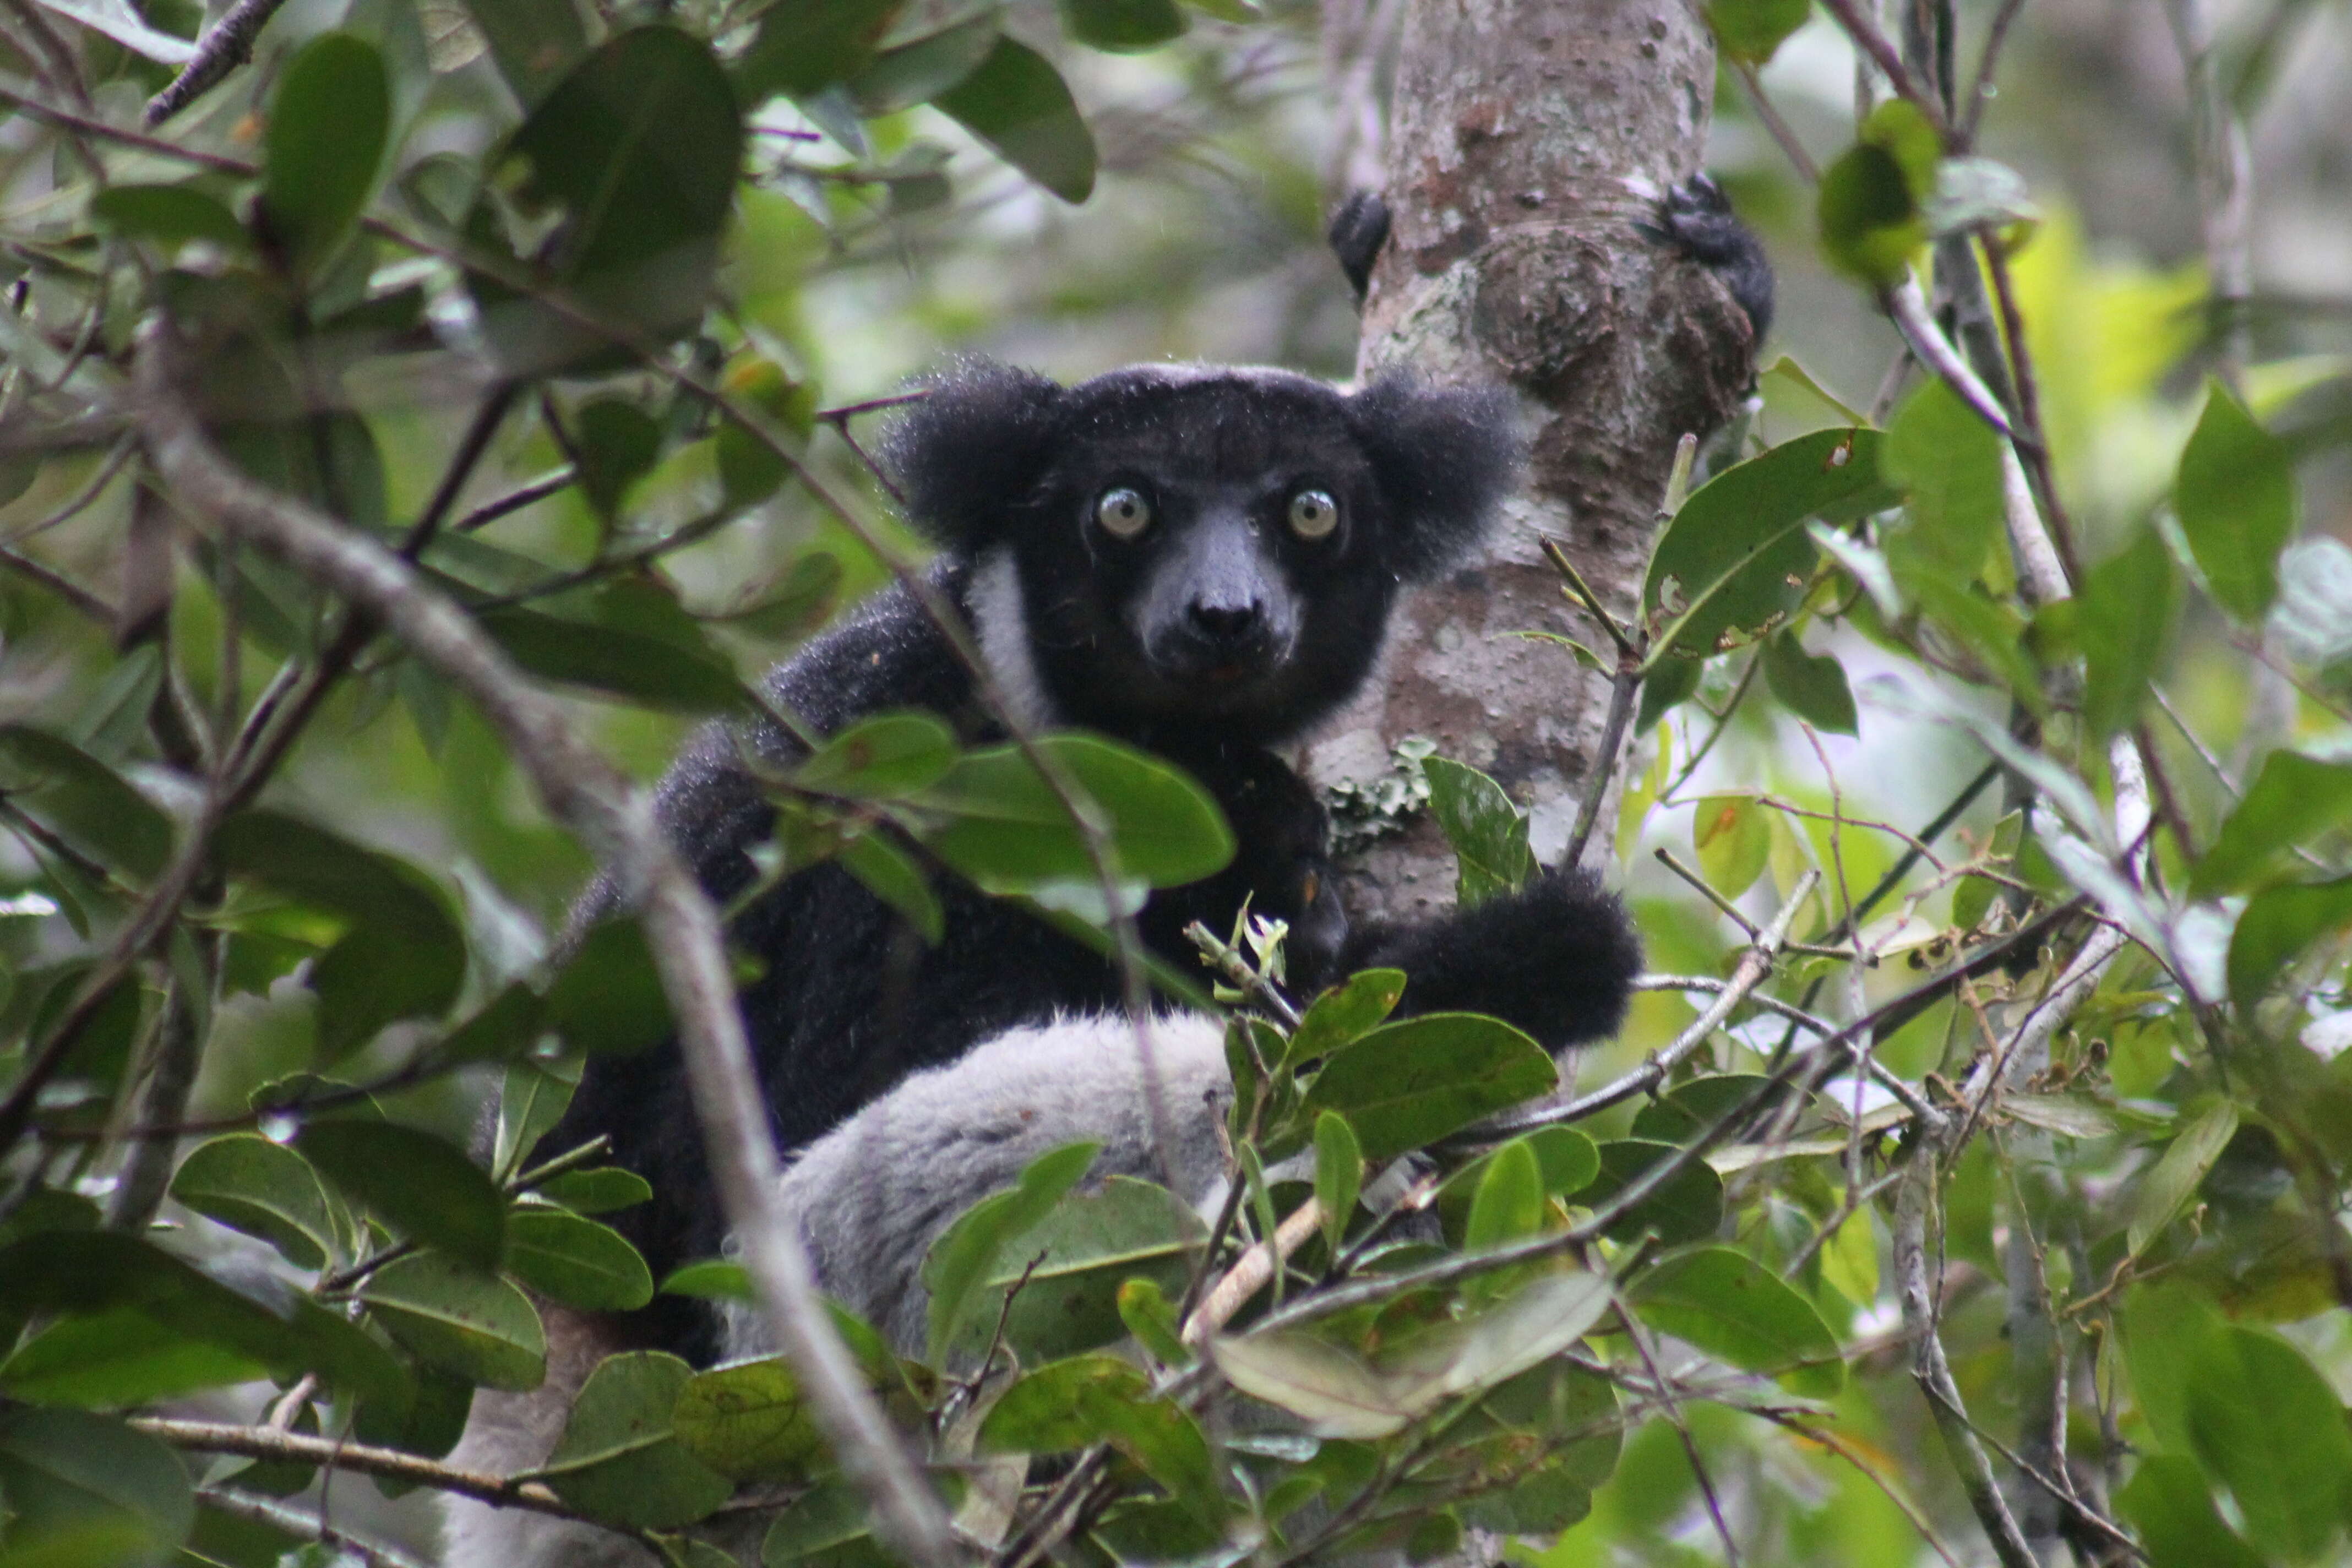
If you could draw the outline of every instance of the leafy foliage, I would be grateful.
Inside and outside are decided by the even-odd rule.
[[[1377,970],[1231,1025],[1233,1203],[1207,1215],[1064,1148],[961,1215],[931,1252],[920,1356],[841,1316],[856,1366],[975,1543],[1013,1548],[1072,1474],[1072,1562],[1445,1554],[1478,1529],[1549,1564],[1692,1562],[1724,1526],[1754,1558],[1877,1564],[1977,1554],[1969,1445],[1979,1432],[2017,1517],[2126,1533],[2158,1567],[2334,1561],[2352,1538],[2342,1212],[2351,1153],[2352,560],[2341,547],[2344,357],[2305,302],[2206,325],[2206,284],[2090,254],[2056,185],[1982,155],[1964,88],[1909,38],[1890,43],[1941,96],[1868,106],[1780,260],[1863,284],[1803,331],[1827,363],[1919,274],[1950,360],[1933,375],[1781,361],[1762,377],[1761,412],[1664,521],[1627,634],[1643,689],[1622,785],[1628,879],[1661,973],[1617,1044],[1561,1070],[1507,1025],[1463,1013],[1391,1018],[1412,977]],[[126,114],[192,55],[195,6],[41,0],[0,11],[0,1564],[327,1562],[239,1513],[313,1482],[316,1435],[388,1489],[450,1449],[478,1392],[537,1387],[558,1313],[750,1297],[742,1268],[711,1258],[657,1281],[614,1224],[651,1190],[593,1147],[530,1165],[586,1057],[652,1048],[673,1028],[660,969],[625,914],[548,942],[585,860],[540,817],[482,715],[296,566],[221,543],[122,433],[138,333],[167,317],[194,351],[194,400],[250,475],[395,549],[604,746],[649,773],[702,717],[794,723],[748,678],[905,561],[849,404],[1002,317],[1127,346],[1348,364],[1356,324],[1318,258],[1315,156],[1295,149],[1298,71],[1254,99],[1261,44],[1313,58],[1297,18],[1238,1],[1072,0],[1007,27],[999,6],[850,0],[588,6],[560,0],[288,6],[241,69],[142,142]],[[1094,931],[1232,853],[1209,798],[1162,761],[1087,735],[969,747],[946,715],[880,714],[764,766],[778,826],[763,876],[835,860],[933,942],[951,877]],[[633,1352],[595,1367],[536,1484],[559,1507],[698,1568],[885,1559],[785,1361],[706,1369]],[[1379,820],[1427,814],[1454,849],[1464,905],[1523,887],[1561,835],[1516,757],[1450,761],[1414,742]],[[1734,72],[1784,93],[1834,24],[1788,0],[1715,0],[1704,9]],[[157,1414],[194,1394],[232,1404],[278,1458],[210,1462]],[[1193,1318],[1208,1287],[1282,1242],[1266,1280],[1223,1321]],[[2230,48],[2249,110],[2292,6]],[[776,1509],[761,1539],[708,1523],[745,1487]],[[1277,310],[1230,305],[1245,265],[1299,291]],[[1629,852],[1686,847],[1711,900]],[[1800,132],[1847,125],[1845,69]],[[65,59],[18,44],[30,15],[71,42]],[[475,1101],[496,1083],[492,1147],[472,1151]],[[1950,1376],[1927,1394],[1910,1370],[1932,1343]]]

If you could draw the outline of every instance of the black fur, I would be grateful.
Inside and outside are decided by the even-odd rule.
[[[1352,192],[1332,216],[1327,229],[1327,239],[1360,306],[1367,295],[1371,271],[1391,231],[1391,213],[1381,195],[1367,188]]]
[[[1222,803],[1240,846],[1229,868],[1206,881],[1154,895],[1139,921],[1143,941],[1164,960],[1193,968],[1182,927],[1196,918],[1223,931],[1242,902],[1293,925],[1293,980],[1304,990],[1372,963],[1407,967],[1409,1011],[1469,1005],[1500,1012],[1555,1047],[1613,1029],[1638,956],[1622,910],[1579,872],[1424,928],[1349,930],[1329,886],[1321,809],[1309,787],[1262,745],[1306,729],[1351,695],[1371,667],[1399,583],[1443,570],[1475,540],[1517,458],[1496,396],[1385,380],[1353,396],[1286,373],[1138,367],[1066,389],[1021,372],[977,364],[940,384],[887,443],[917,522],[945,547],[929,579],[976,630],[999,683],[1036,721],[1086,726],[1155,750],[1195,773]],[[1020,910],[939,876],[946,939],[929,948],[843,869],[824,864],[768,891],[735,922],[733,939],[765,965],[741,999],[775,1133],[786,1151],[802,1148],[904,1079],[1015,1026],[1118,1005],[1119,985],[1106,961]],[[631,1058],[593,1059],[547,1152],[605,1134],[615,1161],[649,1179],[653,1201],[614,1216],[656,1272],[719,1250],[724,1237],[674,1045]],[[824,733],[885,708],[923,707],[945,715],[975,744],[1002,737],[982,710],[971,677],[905,587],[893,586],[768,678],[773,697]],[[698,737],[663,784],[658,808],[703,883],[722,900],[746,888],[773,818],[738,748],[788,761],[793,746],[772,730],[741,736],[715,730]],[[716,1345],[701,1309],[665,1297],[635,1326],[645,1339],[705,1359]],[[1116,539],[1097,522],[1097,500],[1116,486],[1148,494],[1157,517],[1138,537]],[[1302,538],[1286,521],[1292,497],[1311,487],[1339,501],[1339,526],[1321,539]]]
[[[1651,231],[1678,247],[1692,258],[1714,269],[1749,319],[1753,343],[1761,344],[1769,331],[1773,315],[1775,279],[1770,265],[1756,235],[1737,216],[1721,186],[1710,176],[1700,173],[1668,193],[1658,228]]]

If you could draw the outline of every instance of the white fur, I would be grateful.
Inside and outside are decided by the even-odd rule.
[[[1035,659],[1025,601],[1011,547],[999,545],[983,552],[974,565],[968,589],[977,638],[993,682],[1011,711],[1010,715],[1022,728],[1033,731],[1058,727],[1061,722],[1056,707],[1047,691]]]
[[[1158,1180],[1163,1175],[1150,1084],[1132,1021],[1123,1015],[1089,1015],[1007,1032],[984,1042],[951,1064],[918,1073],[809,1147],[786,1173],[781,1189],[827,1292],[876,1324],[902,1353],[922,1353],[929,1306],[919,1270],[931,1245],[950,1223],[981,1196],[1013,1186],[1025,1165],[1052,1148],[1085,1139],[1101,1142],[1089,1180],[1118,1174]],[[1213,1200],[1222,1187],[1226,1160],[1217,1133],[1232,1091],[1217,1020],[1188,1013],[1151,1019],[1150,1063],[1167,1128],[1166,1173],[1189,1204]],[[730,1356],[766,1353],[772,1347],[756,1312],[730,1311],[726,1349]]]

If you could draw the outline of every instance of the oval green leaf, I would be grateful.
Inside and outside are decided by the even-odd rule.
[[[546,1343],[542,1323],[529,1300],[516,1286],[438,1254],[420,1253],[394,1260],[369,1278],[361,1293],[371,1313],[394,1339],[427,1363],[491,1388],[523,1391],[538,1387],[543,1375]]]
[[[537,1475],[564,1501],[592,1518],[632,1529],[675,1529],[710,1514],[733,1493],[733,1482],[698,1459],[676,1436],[673,1427],[674,1408],[694,1371],[679,1358],[658,1352],[636,1352],[612,1356],[596,1367],[576,1398],[562,1436]]]
[[[1772,1377],[1792,1392],[1818,1397],[1832,1397],[1843,1385],[1844,1369],[1837,1340],[1811,1302],[1763,1265],[1728,1247],[1708,1247],[1664,1259],[1638,1280],[1630,1295],[1633,1310],[1645,1322],[1733,1365]]]
[[[352,1120],[310,1121],[295,1136],[294,1149],[339,1189],[401,1233],[481,1268],[495,1268],[502,1258],[506,1231],[505,1202],[486,1173],[456,1147],[424,1131],[390,1122]]]
[[[1531,1038],[1505,1022],[1477,1015],[1440,1013],[1382,1026],[1330,1058],[1306,1094],[1309,1111],[1332,1110],[1343,1114],[1356,1131],[1367,1160],[1380,1162],[1427,1144],[1493,1113],[1555,1089],[1559,1077],[1550,1058]]]
[[[383,61],[373,47],[354,34],[331,31],[304,45],[285,66],[269,105],[260,213],[263,230],[269,241],[285,251],[297,273],[312,273],[339,248],[365,206],[383,165],[391,114],[390,90]]]
[[[611,1227],[562,1210],[520,1208],[508,1217],[506,1268],[520,1281],[544,1297],[588,1310],[631,1310],[645,1306],[654,1295],[654,1283],[646,1264],[630,1243]]]
[[[191,1151],[172,1180],[171,1194],[178,1202],[216,1222],[266,1240],[298,1268],[315,1269],[322,1266],[334,1245],[335,1228],[317,1173],[293,1150],[254,1133],[235,1133],[214,1139]]]

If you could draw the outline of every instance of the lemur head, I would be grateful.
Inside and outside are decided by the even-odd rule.
[[[1005,692],[1034,721],[1078,724],[1165,745],[1206,724],[1223,739],[1261,743],[1292,736],[1347,700],[1371,668],[1398,585],[1435,575],[1468,551],[1513,478],[1520,451],[1505,396],[1490,388],[1437,388],[1390,375],[1352,395],[1286,371],[1180,365],[1132,366],[1067,388],[1031,373],[977,362],[943,379],[898,422],[888,447],[916,524],[973,564],[971,604],[984,653]]]

